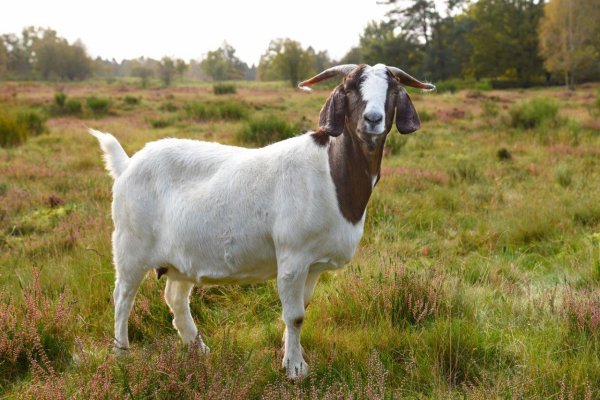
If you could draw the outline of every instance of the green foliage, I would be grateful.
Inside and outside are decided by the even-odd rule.
[[[183,106],[188,117],[196,121],[215,120],[221,119],[226,120],[238,120],[247,118],[249,111],[247,104],[237,101],[227,100],[226,101],[214,102],[188,102]]]
[[[127,95],[123,98],[123,102],[127,105],[132,106],[139,105],[140,103],[140,98],[138,97],[133,96],[129,95]]]
[[[87,106],[90,110],[95,116],[99,116],[107,113],[110,107],[110,100],[107,98],[95,96],[91,96],[86,98],[86,102]]]
[[[218,83],[213,85],[213,93],[216,95],[231,94],[235,94],[236,92],[236,87],[234,84],[222,83]]]
[[[304,50],[299,42],[289,39],[277,39],[271,41],[268,49],[265,54],[261,56],[260,62],[258,68],[258,75],[260,80],[287,80],[293,88],[302,80],[315,73],[312,66],[313,62],[311,54],[308,50]]]
[[[392,131],[387,137],[385,145],[385,148],[389,155],[394,155],[399,154],[406,145],[408,141],[408,137],[406,135],[402,135],[396,132]]]
[[[160,118],[158,119],[150,119],[149,122],[152,128],[156,129],[160,129],[168,127],[173,125],[175,121],[174,119],[170,118]]]
[[[66,106],[65,108],[66,112],[72,115],[80,114],[82,111],[83,107],[81,101],[76,99],[70,98],[66,101]]]
[[[55,105],[59,108],[63,108],[65,106],[66,98],[67,100],[67,95],[63,92],[56,92],[54,98]]]
[[[297,126],[279,118],[274,116],[268,116],[257,119],[250,120],[242,130],[238,133],[237,137],[239,141],[245,144],[249,144],[259,146],[263,146],[292,137],[299,133],[299,129]]]
[[[544,124],[558,123],[558,104],[553,100],[545,98],[534,98],[532,99],[519,102],[510,109],[510,126],[514,128],[527,129],[533,129]]]
[[[23,143],[31,136],[36,136],[47,131],[45,124],[46,118],[39,112],[32,109],[12,109],[7,106],[0,105],[0,147],[9,147],[16,146]]]
[[[216,50],[209,51],[201,63],[201,67],[206,74],[216,81],[230,80],[234,80],[243,78],[248,70],[248,66],[235,55],[236,50],[225,41],[222,46]]]
[[[435,83],[436,87],[436,92],[439,93],[444,93],[448,92],[451,93],[455,93],[459,88],[459,87],[458,83],[454,80],[450,80],[448,81],[443,81],[437,82]]]
[[[159,76],[164,86],[170,86],[174,75],[176,70],[175,62],[171,58],[167,57],[163,57],[159,65]]]
[[[170,101],[166,101],[168,102],[163,103],[159,106],[159,110],[167,112],[174,112],[178,110],[180,108],[172,102]]]

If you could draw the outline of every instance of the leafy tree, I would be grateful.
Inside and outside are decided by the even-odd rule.
[[[560,73],[564,75],[565,83],[569,88],[574,89],[577,77],[594,74],[594,67],[598,66],[599,56],[598,39],[600,39],[600,0],[552,0],[544,6],[544,15],[541,20],[539,29],[540,39],[540,51],[544,60],[544,64],[548,71],[554,73]]]
[[[180,59],[177,59],[175,63],[175,69],[177,73],[179,76],[180,80],[183,80],[183,76],[186,71],[187,71],[188,67],[184,60]]]
[[[542,61],[538,54],[538,45],[537,26],[543,11],[543,0],[480,0],[469,8],[467,15],[474,23],[473,27],[467,34],[467,39],[472,47],[472,52],[469,64],[469,72],[477,78],[488,77],[503,77],[516,80],[524,84],[544,74]]]
[[[8,68],[8,53],[2,37],[0,37],[0,79],[4,77],[7,72]]]
[[[150,79],[154,74],[155,70],[142,58],[138,60],[136,65],[132,69],[132,75],[140,78],[140,83],[143,89],[147,87]]]
[[[304,50],[299,42],[289,39],[277,39],[271,41],[267,50],[261,57],[258,69],[258,75],[260,80],[288,80],[291,86],[295,87],[301,79],[315,73],[313,66],[313,58],[307,50]]]
[[[163,57],[159,65],[159,75],[161,80],[165,86],[170,86],[171,82],[172,82],[173,76],[176,70],[175,67],[175,62],[169,57]]]
[[[208,52],[201,64],[202,68],[206,74],[216,81],[242,79],[245,75],[249,67],[235,55],[235,49],[225,41],[220,48]]]

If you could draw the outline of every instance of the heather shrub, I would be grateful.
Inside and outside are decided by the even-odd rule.
[[[10,109],[5,106],[0,106],[0,147],[9,147],[16,146],[25,142],[29,136],[36,136],[46,131],[45,123],[46,119],[41,113],[32,109],[26,109],[18,110]]]
[[[230,83],[217,83],[213,85],[213,93],[216,95],[231,94],[235,94],[236,92],[236,87],[234,84]]]
[[[87,105],[91,112],[96,116],[102,115],[107,113],[109,109],[110,105],[109,99],[101,97],[93,96],[89,96],[86,100]]]
[[[565,291],[563,305],[563,313],[567,323],[570,332],[581,335],[597,342],[600,337],[600,291],[596,290],[580,290],[576,291],[570,288]]]
[[[351,276],[341,281],[337,296],[332,298],[332,304],[328,307],[334,315],[334,319],[339,323],[349,323],[363,325],[370,325],[374,321],[384,320],[399,327],[420,325],[435,318],[442,310],[446,310],[452,306],[450,298],[444,287],[445,276],[436,271],[425,274],[421,274],[407,270],[403,265],[388,265],[380,272],[366,276],[357,268],[352,268],[348,272]]]
[[[513,106],[509,111],[510,117],[510,126],[514,128],[531,129],[538,127],[544,124],[554,123],[558,123],[558,105],[555,101],[545,98],[533,98],[533,99],[522,101]]]
[[[246,125],[237,135],[237,139],[244,144],[249,144],[259,146],[263,146],[295,136],[301,130],[297,126],[275,116],[268,116],[262,118],[250,120]]]
[[[33,270],[33,281],[23,289],[21,296],[16,296],[0,291],[0,319],[2,326],[0,334],[0,387],[32,369],[52,373],[68,363],[74,342],[74,318],[71,307],[71,298],[67,292],[62,292],[57,299],[53,299],[41,289],[40,276],[38,270]]]
[[[245,119],[248,114],[248,108],[246,104],[234,101],[222,101],[220,102],[190,102],[185,104],[184,108],[188,117],[196,121],[217,120],[238,120]]]

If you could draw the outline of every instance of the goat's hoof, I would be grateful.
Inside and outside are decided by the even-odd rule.
[[[197,351],[199,354],[206,355],[210,354],[210,348],[200,339],[196,339],[188,344],[188,350],[193,351]]]
[[[113,347],[113,353],[118,357],[122,357],[130,354],[129,349],[130,348],[127,348],[121,347],[115,344]]]
[[[293,380],[297,380],[305,378],[309,372],[309,368],[307,363],[302,359],[298,361],[294,362],[289,359],[284,359],[282,364],[286,370],[286,374],[289,379]]]

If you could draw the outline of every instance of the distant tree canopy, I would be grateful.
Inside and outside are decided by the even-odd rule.
[[[371,22],[360,36],[359,46],[353,48],[342,58],[341,63],[374,63],[381,62],[403,68],[424,78],[436,81],[454,78],[486,78],[509,81],[517,85],[546,82],[552,75],[555,82],[563,74],[567,81],[575,76],[591,79],[600,79],[600,0],[551,0],[547,3],[542,0],[447,0],[443,2],[431,0],[388,0],[381,3],[393,6],[386,21]]]
[[[242,62],[235,54],[236,50],[225,41],[221,47],[213,51],[209,51],[201,63],[201,66],[205,73],[215,81],[234,80],[243,79],[249,69],[246,63]]]
[[[287,38],[285,39],[277,39],[271,41],[266,52],[262,55],[258,67],[257,78],[261,80],[286,80],[294,87],[302,80],[317,72],[330,67],[332,63],[327,52],[323,51],[317,52],[311,47],[305,50],[299,42]]]
[[[422,78],[436,82],[452,79],[487,79],[496,87],[523,86],[548,83],[555,84],[564,82],[571,88],[578,82],[600,79],[600,0],[369,0],[391,8],[384,20],[370,22],[358,38],[358,45],[350,49],[338,63],[383,63],[396,66]],[[219,48],[208,52],[202,59],[186,62],[182,60],[141,58],[120,61],[98,58],[90,60],[81,41],[70,43],[51,29],[28,27],[20,35],[6,34],[0,36],[0,79],[78,80],[93,75],[106,78],[136,76],[145,88],[155,76],[165,85],[171,84],[174,77],[218,81],[238,79],[287,80],[294,87],[299,81],[334,65],[328,53],[311,47],[303,48],[299,42],[289,38],[271,40],[258,65],[250,67],[236,56],[236,50],[226,42]]]
[[[92,72],[92,61],[89,57],[82,42],[78,40],[70,45],[66,39],[59,37],[55,30],[29,27],[23,30],[21,37],[11,34],[2,35],[2,45],[0,45],[0,72],[13,78],[26,79],[65,80],[80,80],[89,77]]]
[[[544,15],[539,26],[540,44],[540,51],[545,60],[544,64],[547,70],[553,73],[563,74],[566,86],[573,88],[577,79],[584,78],[598,78],[599,74],[600,46],[600,0],[552,0],[544,7]]]

